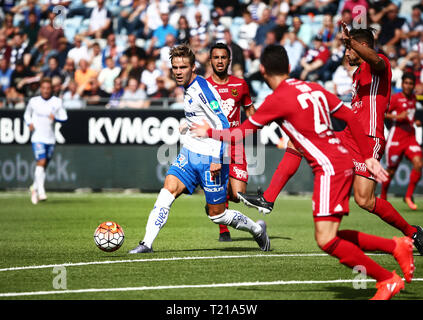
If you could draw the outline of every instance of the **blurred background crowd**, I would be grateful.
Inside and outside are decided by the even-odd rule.
[[[233,53],[229,72],[246,80],[257,108],[270,91],[259,73],[259,56],[265,45],[279,43],[285,47],[290,59],[292,77],[319,82],[347,103],[351,100],[352,78],[353,68],[343,59],[344,51],[340,30],[340,20],[349,25],[370,26],[375,29],[379,51],[389,57],[393,71],[392,88],[394,93],[399,91],[402,73],[408,71],[415,73],[417,80],[416,94],[419,100],[423,100],[423,76],[421,72],[423,60],[423,0],[266,0],[83,0],[67,1],[61,0],[1,0],[0,25],[0,108],[24,109],[27,99],[39,94],[39,82],[42,77],[52,77],[55,95],[61,97],[66,108],[73,109],[92,107],[103,108],[183,108],[183,90],[175,85],[170,73],[169,49],[176,44],[189,43],[196,54],[197,72],[207,78],[212,71],[208,63],[210,46],[216,42],[225,42]]]

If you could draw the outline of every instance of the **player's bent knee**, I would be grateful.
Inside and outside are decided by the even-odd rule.
[[[323,250],[328,243],[332,241],[334,237],[333,236],[332,234],[318,234],[320,235],[316,235],[315,238],[317,244],[319,248]]]
[[[165,181],[163,187],[165,189],[168,191],[176,198],[185,190],[185,185],[176,177],[171,175],[167,175],[169,176],[166,176]]]
[[[38,160],[36,163],[37,166],[45,167],[47,163],[47,159],[45,158]]]
[[[354,195],[355,202],[356,202],[358,206],[365,210],[369,211],[373,210],[375,202],[375,198],[374,196],[370,197],[361,195]]]
[[[209,217],[212,217],[220,215],[224,213],[226,209],[225,204],[226,203],[221,203],[223,204],[217,204],[215,205],[211,204],[207,204],[208,212]]]
[[[417,171],[422,171],[423,165],[422,161],[421,160],[420,158],[418,161],[413,162],[413,169]]]

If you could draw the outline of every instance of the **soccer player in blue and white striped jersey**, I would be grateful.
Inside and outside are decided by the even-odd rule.
[[[229,174],[229,161],[224,161],[225,143],[208,138],[200,138],[195,136],[187,129],[183,142],[183,146],[179,154],[167,172],[164,185],[159,194],[153,209],[150,213],[146,227],[146,232],[144,238],[136,248],[129,253],[141,253],[152,252],[152,245],[160,230],[166,224],[171,206],[175,199],[183,193],[192,194],[199,184],[204,191],[210,219],[214,223],[227,225],[237,229],[250,232],[263,251],[270,251],[270,242],[264,221],[255,222],[236,210],[230,210],[225,207]],[[185,92],[184,103],[184,109],[188,127],[206,121],[212,127],[218,129],[229,129],[229,122],[221,110],[222,102],[216,90],[202,77],[195,74],[195,55],[187,45],[181,45],[171,49],[170,56],[172,72],[177,84],[183,87]]]

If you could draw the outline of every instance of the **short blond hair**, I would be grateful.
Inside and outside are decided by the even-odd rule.
[[[194,66],[195,62],[195,55],[191,48],[187,45],[186,44],[182,44],[171,48],[170,53],[170,60],[172,63],[173,58],[178,57],[188,58],[191,66]]]

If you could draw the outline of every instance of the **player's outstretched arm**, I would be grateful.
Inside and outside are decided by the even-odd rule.
[[[347,49],[352,49],[365,61],[370,65],[372,69],[380,72],[385,70],[386,67],[385,62],[377,53],[373,48],[371,48],[365,44],[361,43],[350,36],[346,23],[342,21],[342,39]]]
[[[210,138],[221,141],[234,143],[242,141],[245,137],[261,128],[262,127],[257,126],[252,123],[248,119],[242,123],[241,126],[222,130],[212,129],[208,123],[204,121],[200,124],[193,124],[190,130],[194,135],[194,136],[206,138]]]

